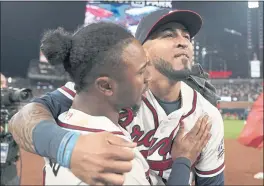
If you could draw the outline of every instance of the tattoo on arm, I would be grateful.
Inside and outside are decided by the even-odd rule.
[[[45,106],[39,103],[29,103],[29,104],[25,106],[17,113],[12,117],[9,123],[8,128],[9,132],[10,132],[17,143],[21,148],[27,151],[32,153],[36,153],[36,152],[34,148],[32,137],[33,138],[32,132],[36,125],[41,121],[46,120],[50,120],[55,121],[52,115],[45,107]]]

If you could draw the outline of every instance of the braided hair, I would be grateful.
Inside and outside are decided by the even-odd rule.
[[[75,88],[77,92],[84,90],[98,77],[103,76],[108,76],[114,78],[120,78],[120,68],[123,66],[121,62],[123,61],[122,56],[123,49],[135,39],[132,34],[124,28],[116,24],[109,22],[96,22],[84,27],[79,28],[74,34],[67,32],[62,28],[59,28],[55,30],[50,30],[45,33],[41,41],[41,49],[50,64],[55,65],[62,63],[65,69],[75,83]]]

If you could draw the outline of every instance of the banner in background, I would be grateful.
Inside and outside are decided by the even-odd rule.
[[[107,21],[112,21],[119,24],[124,26],[134,34],[137,28],[138,24],[142,17],[158,9],[163,8],[172,8],[172,0],[169,0],[160,2],[156,1],[157,2],[149,1],[117,1],[119,0],[113,1],[95,1],[89,0],[91,1],[87,1],[85,15],[85,22],[84,20],[85,25],[87,25],[94,22],[102,20]]]
[[[259,60],[253,60],[251,61],[250,62],[250,69],[251,73],[250,73],[252,78],[260,78],[261,71],[260,67],[261,63]]]
[[[226,79],[230,77],[231,75],[232,77],[232,71],[209,71],[208,74],[209,72],[209,77],[215,79]]]

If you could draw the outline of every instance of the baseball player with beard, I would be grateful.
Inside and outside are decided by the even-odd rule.
[[[172,159],[170,152],[170,145],[178,129],[179,123],[184,123],[186,132],[192,129],[194,121],[200,116],[207,112],[212,122],[212,137],[193,166],[196,175],[195,180],[197,185],[224,185],[224,170],[225,166],[224,161],[224,133],[223,120],[217,108],[210,103],[199,93],[183,82],[179,81],[179,79],[175,78],[178,70],[191,69],[193,58],[193,47],[191,43],[191,39],[200,29],[202,22],[201,18],[197,13],[190,11],[177,10],[173,11],[163,9],[152,13],[144,17],[141,21],[137,29],[136,38],[140,40],[148,54],[149,58],[153,65],[150,69],[152,76],[152,80],[150,83],[150,89],[146,93],[138,113],[136,117],[126,117],[121,124],[131,134],[131,138],[138,144],[138,148],[148,161],[150,168],[154,171],[166,181],[169,177],[171,171]],[[127,109],[127,116],[131,115],[129,109]]]
[[[152,171],[166,182],[173,183],[173,179],[178,176],[172,173],[172,163],[175,158],[173,152],[171,152],[171,145],[180,126],[184,127],[185,132],[190,131],[199,117],[207,114],[212,124],[211,132],[212,136],[205,148],[203,150],[196,162],[189,163],[194,169],[196,185],[224,185],[224,136],[223,121],[218,109],[207,100],[198,92],[179,79],[177,75],[179,71],[192,68],[193,48],[190,40],[197,34],[201,27],[202,23],[202,19],[197,13],[186,10],[176,10],[162,9],[154,12],[143,18],[139,24],[136,33],[136,37],[142,44],[153,66],[149,67],[150,72],[152,76],[152,80],[149,84],[149,89],[143,97],[143,101],[137,115],[134,115],[132,109],[124,109],[120,116],[120,125],[129,132],[133,141],[137,142],[139,150],[146,159]],[[44,104],[50,111],[55,119],[59,114],[69,109],[75,96],[74,83],[67,83],[66,85],[53,92],[46,95],[44,97],[35,99],[34,102]],[[21,120],[14,118],[11,127],[17,137],[23,139],[23,134],[17,132],[16,128],[27,126],[26,123],[22,126],[18,124]],[[46,135],[39,132],[34,141],[34,146],[40,155],[44,156],[43,149],[38,143],[37,137]],[[56,122],[48,117],[49,127]],[[38,125],[34,124],[36,132],[40,125],[45,125],[41,121]],[[47,120],[45,116],[42,120]],[[57,128],[57,133],[61,130]],[[21,112],[22,116],[26,116]]]

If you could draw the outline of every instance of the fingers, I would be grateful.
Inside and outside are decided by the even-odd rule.
[[[202,121],[203,116],[200,116],[196,122],[194,126],[190,131],[189,134],[193,136],[197,136],[195,135],[199,132],[201,123]]]
[[[211,137],[212,136],[211,133],[208,133],[208,134],[202,142],[201,140],[201,150],[204,149]]]
[[[199,140],[200,140],[203,135],[207,136],[208,133],[205,134],[207,127],[209,116],[205,115],[206,116],[203,116],[201,120],[199,118],[200,126],[198,133],[197,132],[196,139]]]
[[[125,176],[121,174],[105,173],[102,174],[101,173],[98,179],[96,179],[96,182],[101,183],[105,183],[113,185],[123,185],[125,178]]]
[[[110,133],[108,133],[107,136],[107,140],[110,144],[118,146],[123,147],[135,148],[137,145],[136,143],[130,142],[122,138]]]
[[[106,158],[115,160],[126,161],[130,161],[134,159],[135,155],[132,149],[124,147],[115,146],[111,145],[109,145],[105,150],[107,151],[106,154],[107,157]]]
[[[179,129],[177,133],[175,138],[181,139],[184,135],[184,124],[182,121],[179,125]]]
[[[119,161],[109,160],[106,162],[101,162],[104,163],[104,172],[118,173],[120,174],[128,172],[130,172],[132,168],[132,162],[130,161]]]
[[[211,123],[208,123],[205,128],[201,137],[198,145],[201,150],[204,148],[210,139],[211,137],[211,133],[210,133],[212,125]]]
[[[203,134],[200,139],[201,143],[205,143],[207,141],[208,143],[208,137],[209,139],[211,135],[210,130],[211,132],[211,128],[212,126],[210,122],[209,125],[208,123],[205,129]]]

